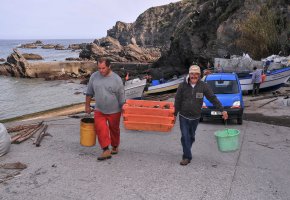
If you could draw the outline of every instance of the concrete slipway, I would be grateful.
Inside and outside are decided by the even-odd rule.
[[[230,153],[222,153],[218,151],[214,134],[216,130],[225,128],[222,124],[209,122],[200,123],[197,132],[197,141],[193,147],[193,161],[187,166],[180,166],[181,152],[179,124],[178,119],[172,131],[168,133],[146,132],[125,130],[122,124],[121,131],[121,140],[120,153],[109,160],[101,162],[97,162],[97,157],[101,152],[100,147],[82,147],[79,143],[79,119],[63,118],[45,120],[49,125],[48,132],[54,137],[45,137],[40,147],[35,147],[30,139],[18,145],[13,144],[9,153],[0,158],[0,163],[22,162],[28,167],[21,171],[20,175],[0,184],[0,200],[18,200],[22,199],[27,200],[76,199],[120,199],[133,200],[170,199],[231,200],[246,199],[265,200],[290,199],[290,128],[246,121],[242,126],[231,123],[227,127],[241,130],[241,146],[238,151]],[[8,170],[0,169],[0,175],[11,172]],[[17,124],[6,124],[7,127]]]

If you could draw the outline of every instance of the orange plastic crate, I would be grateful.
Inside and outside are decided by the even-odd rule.
[[[128,114],[124,114],[123,117],[124,117],[124,121],[137,122],[154,123],[166,124],[170,124],[174,123],[174,117],[155,116],[151,115],[144,115]]]
[[[173,102],[156,101],[142,100],[134,100],[128,99],[124,105],[123,108],[124,114],[146,115],[162,116],[173,117],[174,115],[174,106]]]
[[[150,131],[167,132],[171,131],[172,127],[173,129],[174,124],[168,124],[152,123],[138,122],[132,121],[134,122],[128,121],[124,121],[124,125],[126,129],[133,130],[139,130]]]

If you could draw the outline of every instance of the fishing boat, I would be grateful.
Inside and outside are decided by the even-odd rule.
[[[144,89],[146,85],[146,79],[141,79],[137,78],[135,79],[129,80],[125,82],[125,99],[141,99],[143,94]]]
[[[281,86],[287,82],[290,77],[290,66],[289,66],[278,69],[274,69],[270,70],[265,73],[266,77],[264,82],[260,84],[260,89],[264,89],[277,88]],[[247,92],[251,90],[253,90],[252,78],[251,73],[247,74],[238,74],[242,90],[243,91]]]
[[[267,89],[276,88],[280,87],[287,82],[290,76],[290,57],[286,58],[287,57],[281,57],[273,55],[261,61],[257,61],[253,60],[247,55],[243,55],[243,57],[236,57],[229,59],[219,58],[215,58],[215,62],[214,66],[217,71],[226,72],[234,72],[238,75],[240,82],[242,90],[246,93],[249,91],[253,90],[252,76],[251,72],[252,72],[254,66],[260,69],[258,70],[263,70],[266,77],[264,81],[260,84],[260,89]]]
[[[158,84],[149,86],[147,91],[144,92],[145,95],[154,94],[176,90],[178,88],[179,84],[183,82],[184,80],[184,76],[182,76],[178,78],[176,77],[167,81],[163,83]]]

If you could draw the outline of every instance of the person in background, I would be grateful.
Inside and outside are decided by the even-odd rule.
[[[111,65],[110,60],[102,58],[98,60],[98,71],[93,73],[90,78],[86,94],[85,112],[89,114],[91,113],[90,102],[94,96],[95,102],[94,118],[95,124],[95,128],[98,139],[100,145],[104,152],[98,157],[98,160],[105,160],[111,158],[112,153],[117,155],[120,142],[120,124],[121,110],[123,105],[125,101],[124,94],[124,86],[121,77],[119,76],[111,70],[110,65]],[[113,148],[110,151],[110,146]]]
[[[181,142],[183,150],[183,155],[181,160],[180,165],[186,165],[190,163],[192,159],[192,155],[191,151],[192,145],[195,141],[195,137],[196,131],[199,121],[201,114],[201,110],[203,102],[204,95],[218,110],[222,112],[222,116],[224,120],[228,120],[228,115],[226,111],[224,111],[222,105],[215,95],[210,87],[204,82],[200,80],[201,74],[200,68],[196,65],[192,65],[189,70],[189,75],[185,78],[184,82],[180,84],[177,90],[174,106],[175,106],[175,111],[174,115],[177,116],[179,112],[179,116],[181,135]]]
[[[252,96],[256,96],[256,95],[258,96],[259,95],[259,91],[260,85],[262,81],[262,71],[261,69],[257,69],[256,65],[253,69],[254,71],[252,73],[252,81],[253,87]]]

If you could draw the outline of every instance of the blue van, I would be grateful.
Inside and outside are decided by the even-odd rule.
[[[238,124],[243,124],[243,118],[244,102],[243,102],[241,86],[237,75],[234,73],[214,73],[206,76],[204,80],[212,89],[215,94],[219,100],[222,104],[224,108],[228,113],[230,119],[236,119]],[[204,101],[203,103],[201,117],[200,122],[205,118],[217,119],[221,119],[221,112],[219,111],[204,97]]]

